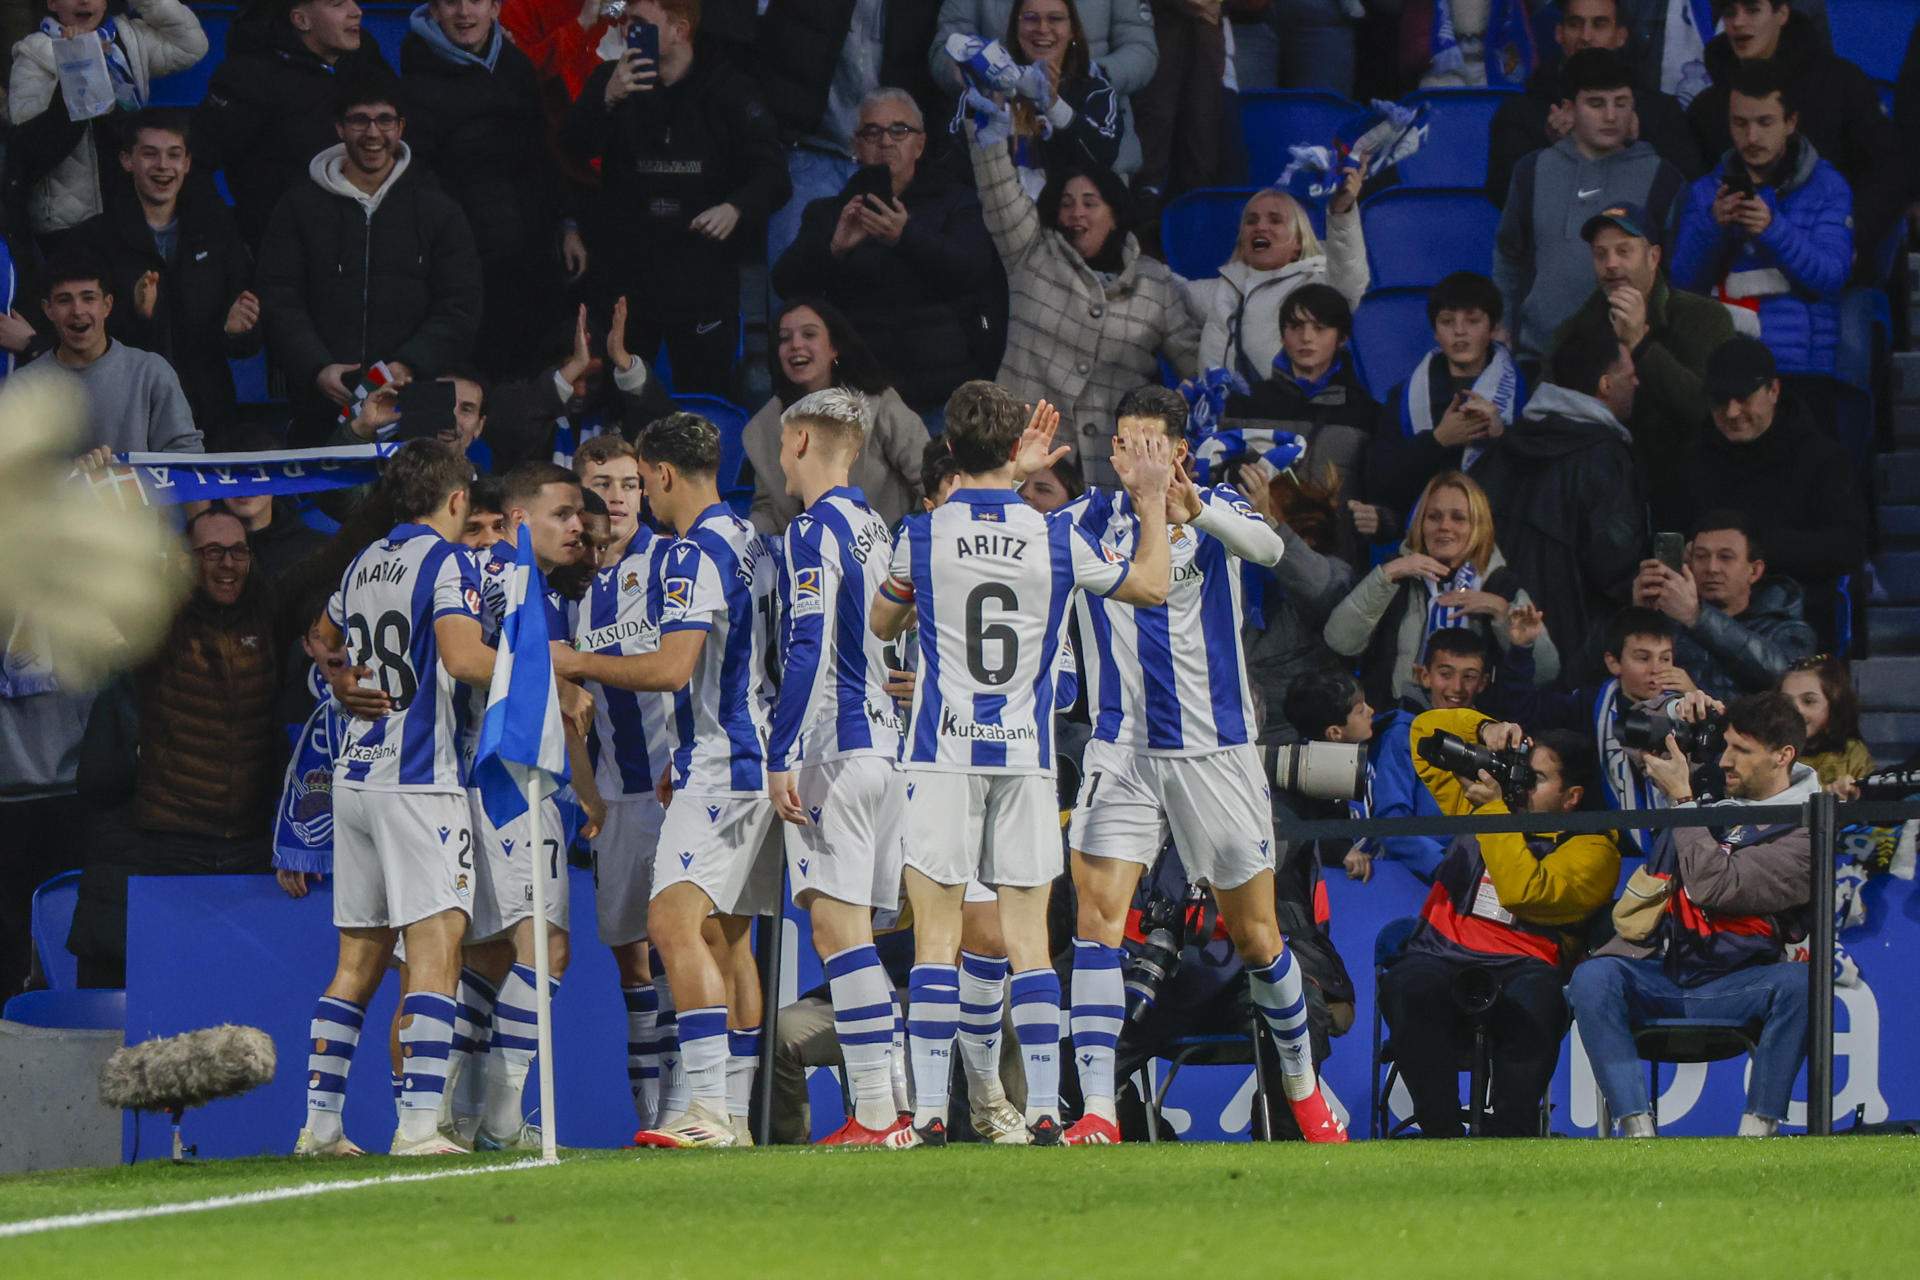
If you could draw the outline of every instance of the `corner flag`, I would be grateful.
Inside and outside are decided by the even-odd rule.
[[[479,788],[488,819],[499,829],[528,811],[530,801],[555,792],[569,781],[569,765],[556,683],[553,677],[545,603],[545,584],[534,557],[531,530],[522,525],[518,533],[515,563],[506,580],[506,609],[497,643],[496,659],[473,770],[473,785]]]

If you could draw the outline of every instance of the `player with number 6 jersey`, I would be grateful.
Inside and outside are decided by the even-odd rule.
[[[916,965],[910,977],[908,1034],[916,1094],[914,1123],[889,1135],[889,1145],[944,1144],[952,1049],[960,1010],[957,961],[964,886],[975,876],[996,891],[1012,970],[1011,1005],[1027,1076],[1027,1126],[1036,1144],[1058,1143],[1058,984],[1048,953],[1045,916],[1048,888],[1062,868],[1051,729],[1056,659],[1073,595],[1081,589],[1130,603],[1157,604],[1166,598],[1168,554],[1165,514],[1171,455],[1164,439],[1125,459],[1127,481],[1144,523],[1132,557],[1102,547],[1065,517],[1043,515],[1022,503],[1016,489],[1026,476],[1066,454],[1051,443],[1060,416],[1042,401],[1031,413],[992,383],[968,382],[948,399],[946,438],[960,469],[958,485],[943,505],[904,520],[890,575],[871,607],[871,629],[890,640],[917,614],[920,660],[903,762],[908,805],[905,883],[916,921]]]

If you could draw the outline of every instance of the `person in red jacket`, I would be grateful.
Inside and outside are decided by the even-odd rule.
[[[564,86],[567,102],[577,97],[589,77],[603,59],[598,48],[613,24],[603,10],[607,0],[504,0],[498,19],[518,47],[532,62],[543,83],[557,81]]]

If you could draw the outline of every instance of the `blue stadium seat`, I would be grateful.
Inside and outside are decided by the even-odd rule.
[[[236,388],[237,403],[243,405],[271,403],[266,355],[264,349],[245,359],[230,359],[229,364]]]
[[[1365,296],[1355,314],[1353,347],[1360,376],[1375,400],[1383,401],[1392,388],[1405,380],[1419,360],[1433,348],[1432,330],[1426,318],[1426,289],[1378,289]]]
[[[363,13],[362,23],[363,33],[372,35],[389,65],[398,73],[400,66],[400,47],[409,30],[409,21],[413,6],[401,4],[367,4],[361,6]]]
[[[1162,212],[1161,237],[1167,263],[1178,274],[1189,279],[1207,279],[1217,275],[1221,266],[1232,256],[1245,203],[1259,188],[1205,188],[1186,192],[1169,203]],[[1322,201],[1302,200],[1309,222],[1320,236],[1325,234],[1325,210]]]
[[[204,98],[213,70],[225,59],[227,36],[236,14],[234,6],[190,5],[209,39],[208,53],[192,67],[155,80],[150,84],[150,104],[155,107],[189,108],[199,105]]]
[[[77,958],[67,949],[66,942],[77,903],[80,872],[75,870],[58,874],[43,882],[34,892],[31,904],[31,936],[40,968],[50,989],[63,991],[77,988]]]
[[[1479,192],[1391,188],[1365,201],[1361,210],[1373,288],[1426,288],[1455,271],[1491,272],[1494,238],[1500,214]]]
[[[1427,111],[1428,137],[1420,150],[1396,167],[1402,186],[1479,190],[1485,183],[1488,163],[1490,126],[1495,112],[1515,90],[1455,88],[1416,91],[1402,100],[1407,105],[1424,105]]]
[[[42,990],[23,993],[8,1001],[0,1015],[10,1021],[43,1028],[108,1030],[124,1030],[126,995],[125,990],[79,989],[62,991]]]
[[[1242,93],[1239,98],[1242,126],[1247,150],[1249,182],[1259,187],[1275,183],[1289,162],[1289,145],[1328,145],[1333,141],[1338,128],[1363,110],[1362,106],[1337,95],[1320,91],[1265,90]]]
[[[721,435],[721,457],[717,479],[721,495],[743,519],[750,511],[754,492],[751,480],[743,478],[742,471],[745,463],[744,428],[752,415],[745,409],[721,397],[701,394],[688,394],[674,396],[675,404],[683,410],[701,415],[716,425]]]
[[[1827,9],[1835,51],[1860,66],[1869,76],[1888,86],[1897,78],[1902,60],[1916,25],[1916,7],[1912,0],[1829,0]]]

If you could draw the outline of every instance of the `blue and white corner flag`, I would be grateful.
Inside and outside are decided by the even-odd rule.
[[[530,792],[545,797],[569,781],[569,765],[561,711],[552,669],[544,583],[533,553],[531,530],[523,525],[518,533],[515,563],[506,581],[506,608],[497,642],[497,655],[472,774],[490,822],[498,829],[528,811]]]

